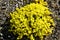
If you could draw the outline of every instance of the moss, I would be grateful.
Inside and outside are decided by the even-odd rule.
[[[30,40],[35,40],[33,36],[34,34],[35,37],[38,36],[42,39],[40,40],[43,40],[43,36],[47,36],[47,35],[51,34],[54,27],[55,26],[53,18],[50,16],[52,13],[52,11],[51,13],[48,7],[45,7],[48,5],[44,4],[43,6],[42,2],[40,3],[32,3],[20,8],[21,9],[17,8],[16,7],[16,11],[15,11],[11,13],[10,12],[11,18],[10,23],[11,21],[11,27],[10,31],[12,31],[15,35],[18,34],[19,36],[18,35],[17,40],[21,39],[24,35],[28,36],[28,38],[32,39]],[[51,26],[52,24],[52,28]],[[43,3],[44,3],[44,2],[43,1]]]

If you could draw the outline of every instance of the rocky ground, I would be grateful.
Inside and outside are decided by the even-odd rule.
[[[26,0],[28,1],[20,0],[0,0],[0,40],[16,40],[17,34],[16,36],[12,34],[14,33],[12,33],[8,32],[9,27],[9,23],[10,17],[9,13],[15,10],[16,7],[21,7],[25,5],[30,3],[32,0]],[[48,6],[53,13],[53,17],[55,21],[56,25],[55,29],[52,34],[47,37],[46,36],[44,40],[60,40],[60,1],[58,0],[44,0],[48,2]],[[20,40],[30,40],[26,38],[28,37],[24,37]],[[36,38],[36,40],[37,40],[37,39]]]

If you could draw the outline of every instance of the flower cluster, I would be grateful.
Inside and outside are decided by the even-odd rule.
[[[12,31],[15,35],[18,34],[19,36],[18,35],[17,40],[21,39],[24,35],[25,35],[32,40],[35,40],[34,37],[39,36],[41,39],[42,40],[44,36],[46,36],[52,33],[52,31],[54,27],[55,26],[54,21],[50,15],[52,14],[49,9],[50,8],[48,8],[45,6],[39,3],[31,3],[29,6],[29,4],[25,6],[20,8],[16,8],[16,10],[14,12],[10,13],[11,17],[10,23],[11,21],[11,27],[10,31]]]

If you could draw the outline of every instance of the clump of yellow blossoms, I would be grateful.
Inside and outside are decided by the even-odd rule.
[[[11,21],[11,27],[10,31],[12,31],[15,35],[18,34],[17,40],[21,39],[24,35],[25,35],[32,40],[36,40],[33,38],[38,36],[42,39],[40,40],[43,40],[43,37],[48,35],[51,34],[54,27],[55,26],[54,21],[50,15],[52,14],[49,9],[50,8],[45,7],[48,6],[44,4],[44,5],[41,3],[33,3],[29,4],[25,6],[20,8],[16,8],[16,10],[14,12],[10,13],[11,17],[10,23]]]

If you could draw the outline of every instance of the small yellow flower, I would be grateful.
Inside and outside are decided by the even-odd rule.
[[[11,15],[11,20],[10,21],[12,24],[11,24],[11,30],[13,32],[14,35],[18,34],[18,36],[16,40],[20,40],[25,34],[28,38],[30,38],[30,40],[36,40],[34,39],[34,36],[39,36],[39,38],[41,38],[41,40],[43,40],[43,37],[45,37],[43,35],[47,36],[52,33],[52,31],[54,27],[55,26],[53,18],[50,16],[52,14],[52,12],[51,13],[48,7],[46,7],[47,6],[47,2],[44,1],[44,0],[35,0],[36,1],[36,3],[31,3],[26,5],[26,6],[20,8],[16,8],[16,10],[13,12],[9,14]],[[15,27],[15,29],[13,30],[13,27]],[[52,25],[52,27],[50,27]],[[35,34],[37,34],[35,35]],[[38,3],[39,2],[39,3]],[[52,27],[53,27],[53,28]]]

